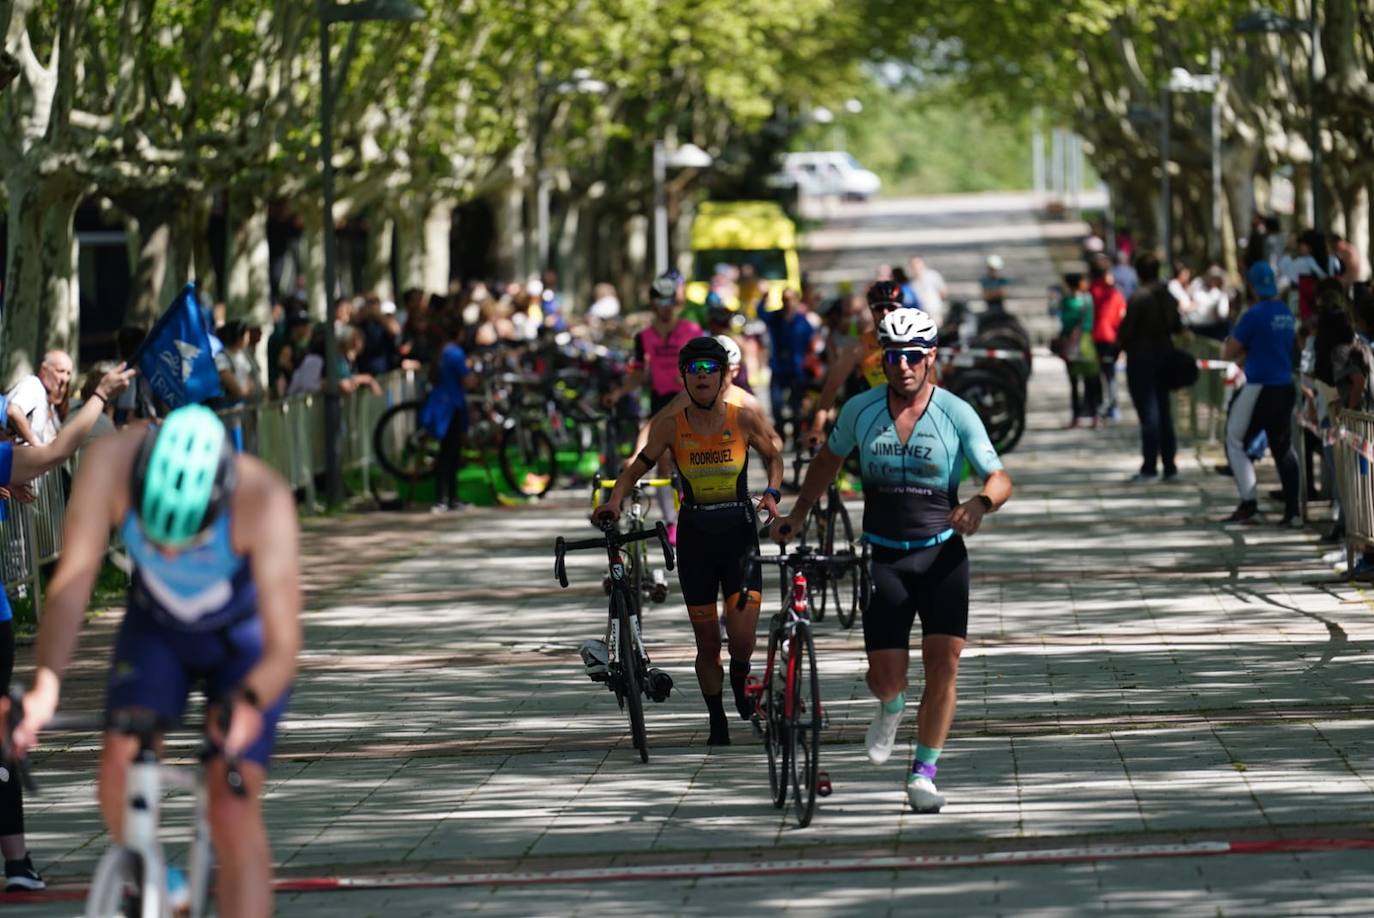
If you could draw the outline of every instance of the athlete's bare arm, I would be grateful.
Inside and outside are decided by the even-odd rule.
[[[46,600],[37,640],[36,671],[33,686],[25,698],[25,719],[13,735],[21,753],[35,742],[39,730],[50,720],[59,700],[61,678],[74,652],[91,592],[108,546],[109,531],[128,505],[128,477],[142,434],[142,429],[121,432],[93,443],[74,481],[63,524],[64,545]]]
[[[262,707],[270,707],[294,682],[301,643],[300,613],[303,603],[300,582],[299,540],[295,500],[287,484],[269,467],[253,457],[239,456],[239,482],[234,498],[235,550],[247,554],[258,595],[258,610],[264,637],[262,657],[244,679],[242,684],[256,694]]]
[[[66,422],[53,441],[47,444],[14,448],[10,483],[19,484],[32,480],[45,472],[62,464],[84,443],[107,404],[127,387],[136,372],[121,364],[102,378],[96,389],[96,397],[89,398],[77,413]]]
[[[847,380],[859,364],[863,353],[862,340],[853,342],[837,354],[829,366],[820,395],[817,400],[811,433],[814,440],[823,433],[829,412],[833,409],[842,388]]]

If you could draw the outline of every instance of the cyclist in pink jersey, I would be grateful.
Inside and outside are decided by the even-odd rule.
[[[650,394],[650,405],[647,417],[651,417],[669,403],[683,389],[682,378],[678,368],[678,353],[685,343],[703,334],[700,325],[677,316],[684,300],[678,278],[671,271],[655,279],[651,287],[650,304],[653,314],[652,322],[635,336],[635,352],[624,383],[606,395],[604,402],[610,408],[627,395],[638,391],[644,383],[647,370]],[[670,537],[675,541],[675,516],[671,493],[661,488],[656,490],[656,498],[665,521],[669,525]],[[661,458],[658,468],[659,477],[669,477],[672,466],[666,458]]]

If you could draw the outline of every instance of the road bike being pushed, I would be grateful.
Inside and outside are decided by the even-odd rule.
[[[614,693],[618,704],[628,715],[633,743],[643,762],[648,762],[649,755],[642,700],[646,696],[657,704],[666,701],[672,689],[672,679],[667,673],[652,666],[642,639],[640,603],[628,576],[621,548],[629,543],[655,538],[659,539],[666,568],[672,571],[676,560],[662,521],[650,530],[620,532],[615,521],[607,517],[597,522],[603,533],[601,538],[571,541],[559,536],[555,542],[555,575],[562,587],[568,587],[565,556],[568,551],[604,549],[607,554],[611,584],[606,632],[603,641],[589,640],[582,645],[581,653],[587,675],[595,681],[602,682]]]
[[[178,725],[148,710],[123,708],[106,716],[57,714],[48,724],[46,730],[93,732],[106,730],[137,737],[139,750],[129,768],[125,789],[122,843],[110,846],[99,860],[91,881],[84,914],[87,918],[172,918],[175,914],[199,918],[208,914],[210,880],[214,864],[208,815],[207,764],[220,753],[205,740],[199,752],[199,768],[169,766],[160,759],[158,737]],[[186,874],[169,873],[159,834],[164,787],[194,794],[193,823]],[[12,691],[1,757],[16,771],[29,794],[36,792],[27,759],[14,759],[9,746],[10,731],[23,719],[22,692]],[[226,781],[234,795],[247,794],[237,757],[226,757]],[[220,731],[228,731],[228,711],[221,711]],[[177,877],[176,887],[168,880]]]
[[[833,557],[813,554],[809,548],[803,547],[775,556],[750,555],[743,563],[746,583],[755,565],[774,565],[780,568],[780,575],[786,583],[790,572],[790,600],[770,619],[767,661],[762,680],[751,678],[746,689],[755,702],[753,725],[763,740],[768,762],[770,791],[775,808],[785,807],[790,788],[798,827],[808,826],[814,814],[817,796],[829,796],[832,788],[828,774],[819,769],[819,735],[828,722],[821,698],[808,598],[808,578],[823,575],[832,576],[857,563],[853,556]]]
[[[631,541],[627,546],[626,562],[628,579],[633,594],[639,598],[639,609],[645,601],[657,604],[665,602],[670,591],[665,571],[660,568],[650,569],[647,546],[641,541]],[[669,478],[659,479],[642,479],[636,482],[628,496],[629,502],[626,531],[631,533],[645,531],[647,489],[655,487],[672,488],[675,508],[678,504],[675,480]],[[600,506],[616,483],[614,479],[598,478],[592,492],[592,508]],[[603,587],[609,596],[613,580],[608,574],[603,580]]]

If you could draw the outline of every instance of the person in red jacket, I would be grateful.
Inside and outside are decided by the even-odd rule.
[[[1116,364],[1119,352],[1118,331],[1127,309],[1126,300],[1116,286],[1110,259],[1104,254],[1100,253],[1093,258],[1091,269],[1090,293],[1093,301],[1093,338],[1101,364],[1103,395],[1100,415],[1105,419],[1115,420],[1120,416],[1117,401]]]

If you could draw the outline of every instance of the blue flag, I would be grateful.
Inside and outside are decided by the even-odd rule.
[[[152,328],[133,361],[151,391],[170,410],[192,403],[200,403],[223,394],[214,360],[219,341],[212,335],[209,315],[201,304],[194,284],[187,284]]]

